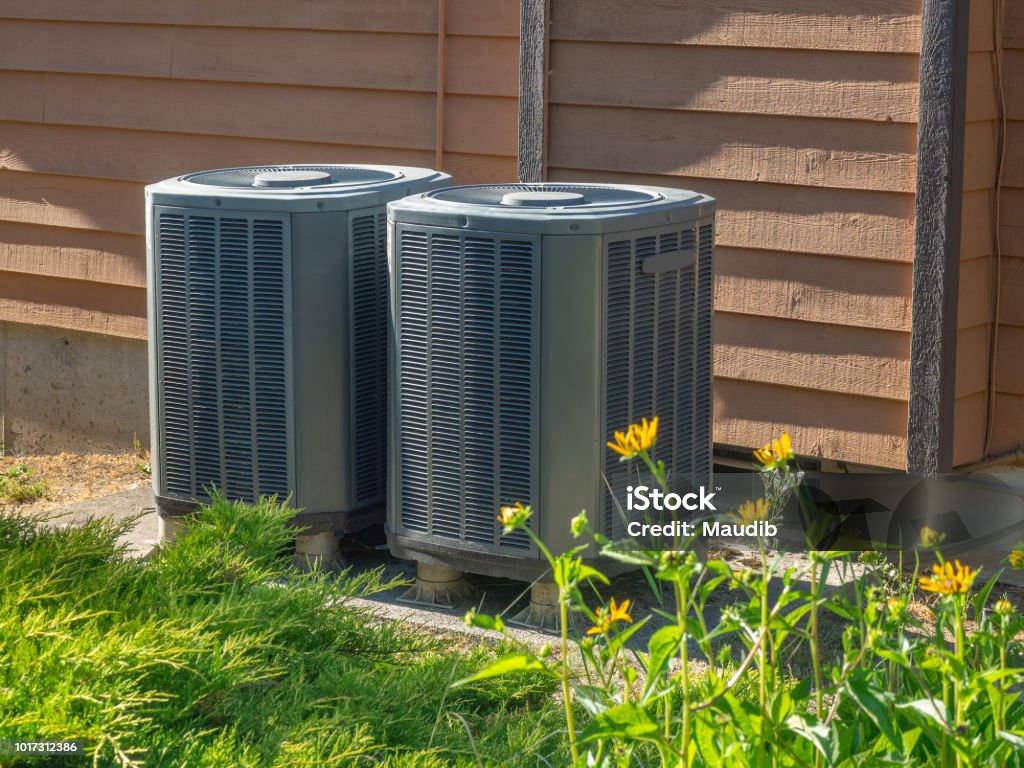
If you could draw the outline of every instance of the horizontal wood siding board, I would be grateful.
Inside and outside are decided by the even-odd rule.
[[[62,303],[49,303],[31,298],[0,298],[0,322],[13,322],[137,339],[145,339],[147,334],[147,318],[133,315],[123,315],[86,308],[68,306]]]
[[[85,281],[144,288],[146,279],[145,242],[143,236],[9,222],[0,222],[0,272],[14,272]]]
[[[9,120],[41,122],[45,119],[45,92],[44,88],[45,74],[35,72],[0,72],[0,93],[4,94],[0,102],[0,117]]]
[[[650,43],[682,43],[722,46],[875,51],[916,53],[920,46],[919,0],[692,0],[684,5],[672,0],[560,0],[552,5],[552,38],[558,39],[593,40]]]
[[[987,416],[987,406],[988,396],[984,391],[957,398],[954,405],[954,429],[956,437],[953,448],[953,466],[960,466],[981,460],[984,455],[985,427]]]
[[[144,234],[144,184],[138,183],[5,171],[0,173],[0,220],[60,227],[86,229],[126,234]]]
[[[763,181],[813,186],[911,192],[915,185],[915,129],[911,125],[862,123],[760,115],[755,121],[748,115],[552,105],[550,114],[549,165],[600,170]]]
[[[33,324],[51,325],[140,337],[145,335],[146,298],[145,289],[16,273],[0,273],[0,319]],[[23,319],[10,315],[18,307],[27,312]],[[118,330],[105,330],[103,324],[114,324]],[[84,327],[99,322],[100,328]]]
[[[457,184],[500,183],[506,183],[516,178],[517,164],[515,155],[496,156],[492,155],[466,154],[447,151],[444,157],[444,170],[453,176]]]
[[[46,123],[97,126],[191,133],[418,149],[434,149],[434,94],[334,89],[293,86],[207,82],[59,74],[45,74]],[[5,98],[0,101],[0,119],[8,119],[22,110]],[[0,90],[4,87],[10,72],[0,72]]]
[[[911,322],[910,289],[911,265],[893,262],[874,262],[870,264],[860,261],[802,254],[780,253],[727,248],[717,248],[715,306],[718,310],[753,315],[901,331],[909,331]]]
[[[993,27],[994,15],[993,0],[971,0],[969,12],[968,47],[969,52],[988,52],[993,50]]]
[[[988,52],[978,52],[969,54],[968,61],[968,74],[966,118],[968,122],[972,122],[997,119],[998,115],[997,97],[993,71],[992,53]]]
[[[194,170],[260,164],[325,162],[387,164],[430,167],[435,159],[433,151],[228,137],[86,127],[0,122],[0,133],[4,138],[4,145],[0,147],[0,165],[7,170],[150,183]],[[511,154],[500,156],[446,152],[444,168],[462,183],[509,180],[515,176],[515,157]]]
[[[987,257],[962,262],[960,266],[960,283],[957,310],[957,329],[968,328],[990,322],[993,312],[992,279],[992,261]]]
[[[914,197],[909,194],[860,190],[832,189],[716,179],[617,173],[565,168],[550,168],[551,180],[603,183],[613,182],[693,189],[717,198],[716,241],[722,246],[826,254],[859,258],[910,262],[912,258]]]
[[[8,21],[0,25],[0,70],[110,75],[362,89],[432,92],[436,89],[437,45],[435,32],[429,35],[201,27],[166,27],[120,24],[79,24],[36,21]],[[515,39],[450,36],[446,45],[446,92],[511,96],[517,95],[517,43]]]
[[[0,122],[3,143],[0,147],[0,165],[10,170],[144,182],[149,183],[196,170],[257,164],[329,162],[430,166],[434,158],[434,151],[322,143],[117,129],[101,127]]]
[[[1008,122],[1006,138],[1006,153],[1004,171],[1004,183],[1010,188],[1024,189],[1024,120],[1016,120]],[[1020,71],[1018,81],[1024,82],[1024,66]]]
[[[684,45],[677,46],[559,41],[552,45],[551,99],[552,103],[855,119],[885,122],[917,123],[917,56],[908,54],[867,54],[751,48],[742,50]]]
[[[980,190],[989,191],[992,187],[996,172],[997,125],[992,121],[967,123],[965,130],[964,161],[964,174],[963,187],[965,192]]]
[[[1003,298],[1000,302],[1000,323],[1024,328],[1024,252],[1019,256],[1013,256],[1005,255],[1001,260],[1001,287]]]
[[[822,390],[905,401],[908,394],[908,370],[909,338],[908,334],[821,323],[812,323],[751,316],[718,311],[715,318],[715,377],[772,383],[800,388]]]
[[[131,22],[157,24],[188,24],[235,27],[310,28],[314,0],[222,0],[212,3],[207,0],[177,0],[165,3],[149,2],[124,2],[120,0],[34,0],[30,4],[19,0],[0,0],[0,19],[37,19],[55,21],[74,20],[78,21]],[[327,0],[326,5],[352,5],[351,0]],[[372,6],[382,4],[379,0],[358,0],[360,5]],[[406,0],[408,5],[413,6],[416,0]]]
[[[445,134],[444,143],[446,152],[515,156],[517,145],[517,126],[518,101],[514,98],[448,95],[445,99]]]
[[[959,329],[957,344],[958,351],[956,365],[956,397],[959,398],[979,392],[987,392],[988,382],[989,340],[989,325],[985,324],[972,327]]]
[[[997,393],[995,397],[995,412],[998,416],[993,422],[993,432],[990,450],[990,455],[997,455],[1015,450],[1024,447],[1024,433],[1021,429],[1021,424],[1024,424],[1024,396],[1011,394]]]
[[[437,29],[437,4],[428,0],[219,0],[215,4],[205,0],[176,0],[172,3],[135,2],[126,4],[120,0],[34,0],[30,3],[13,0],[0,0],[0,19],[36,19],[56,22],[67,21],[284,29],[317,29],[377,32],[434,33]],[[513,37],[518,35],[518,2],[514,0],[447,0],[448,31],[454,34],[472,34]]]
[[[895,469],[905,469],[907,405],[897,401],[723,379],[715,381],[715,442],[723,444],[749,446],[786,431],[790,432],[797,452],[802,455],[827,457],[831,459]]]
[[[1024,396],[1024,328],[1019,326],[1007,325],[1000,328],[998,337],[996,363],[996,390],[1003,393]],[[1024,428],[1022,428],[1022,439],[1024,439]],[[1024,422],[1019,422],[1018,427]]]
[[[963,197],[962,212],[961,251],[960,255],[963,262],[992,254],[994,220],[992,208],[992,195],[990,190],[983,189],[965,193]]]

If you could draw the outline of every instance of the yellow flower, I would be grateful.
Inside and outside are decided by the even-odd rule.
[[[920,532],[921,544],[925,547],[930,548],[934,548],[940,545],[945,538],[945,534],[935,530],[927,526],[923,526]]]
[[[609,631],[614,623],[618,621],[622,621],[633,624],[633,620],[629,613],[631,603],[631,599],[624,600],[621,604],[617,604],[613,596],[607,611],[602,607],[598,607],[595,612],[595,625],[587,631],[587,635],[603,634]]]
[[[970,569],[964,566],[957,560],[952,563],[948,562],[934,565],[932,569],[932,577],[920,577],[920,588],[925,591],[939,593],[944,595],[963,594],[968,592],[979,571]]]
[[[748,524],[767,519],[769,509],[769,505],[763,498],[759,498],[756,502],[747,500],[737,509],[736,513],[741,521]]]
[[[1024,551],[1016,549],[1011,551],[1008,557],[1009,564],[1015,569],[1020,569],[1024,568]]]
[[[997,601],[994,606],[995,613],[1001,616],[1010,615],[1013,611],[1013,604],[1008,600],[1004,598]]]
[[[631,424],[625,432],[615,432],[615,441],[606,443],[608,447],[620,454],[625,459],[630,459],[642,452],[650,450],[654,445],[657,439],[658,417],[656,416],[651,420],[643,419],[642,424]]]
[[[766,470],[784,467],[789,460],[795,458],[790,437],[786,432],[780,438],[774,440],[760,449],[754,451],[754,457]]]
[[[514,506],[503,506],[500,510],[497,520],[504,526],[506,533],[517,528],[521,527],[532,514],[532,510],[530,506],[525,506],[520,502],[516,502]]]
[[[895,597],[890,597],[887,601],[887,607],[890,613],[897,614],[901,613],[905,607],[905,603],[902,599]]]

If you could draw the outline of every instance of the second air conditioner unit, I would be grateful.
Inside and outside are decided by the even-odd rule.
[[[525,533],[503,536],[496,518],[500,506],[520,502],[534,505],[534,529],[553,551],[572,547],[569,519],[585,509],[596,529],[610,536],[622,535],[624,524],[613,499],[622,500],[637,463],[624,464],[605,446],[615,432],[647,416],[661,418],[656,456],[665,462],[675,487],[709,485],[711,468],[714,199],[678,189],[588,184],[516,184],[457,187],[412,196],[389,204],[391,304],[391,367],[388,530],[391,551],[398,556],[496,576],[531,579],[546,567]]]

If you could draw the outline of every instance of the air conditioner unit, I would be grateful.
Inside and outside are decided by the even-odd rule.
[[[503,537],[496,516],[500,506],[519,501],[534,505],[533,529],[555,551],[573,546],[568,521],[585,509],[597,531],[620,537],[626,527],[613,497],[622,502],[627,484],[636,483],[639,462],[620,463],[606,445],[616,431],[653,414],[661,417],[656,456],[666,463],[674,487],[709,485],[711,468],[714,199],[689,191],[634,186],[548,183],[454,187],[413,196],[389,204],[389,265],[391,285],[391,379],[388,520],[389,545],[396,556],[477,573],[523,579],[538,576],[546,567],[525,533]]]
[[[189,513],[214,487],[229,498],[250,501],[275,494],[302,511],[300,522],[312,532],[353,530],[381,517],[385,490],[387,268],[386,263],[386,203],[404,196],[451,184],[449,175],[420,168],[340,165],[287,165],[210,170],[171,179],[146,187],[147,211],[150,385],[153,488],[158,510],[163,519]]]

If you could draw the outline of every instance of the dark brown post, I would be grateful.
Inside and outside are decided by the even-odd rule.
[[[968,11],[969,0],[924,0],[922,10],[922,45],[920,65],[920,109],[918,137],[916,219],[914,252],[907,469],[914,474],[934,474],[952,469],[957,323],[966,94]]]
[[[518,175],[521,182],[537,182],[546,180],[546,143],[549,4],[548,0],[521,0],[520,69],[519,96]]]

